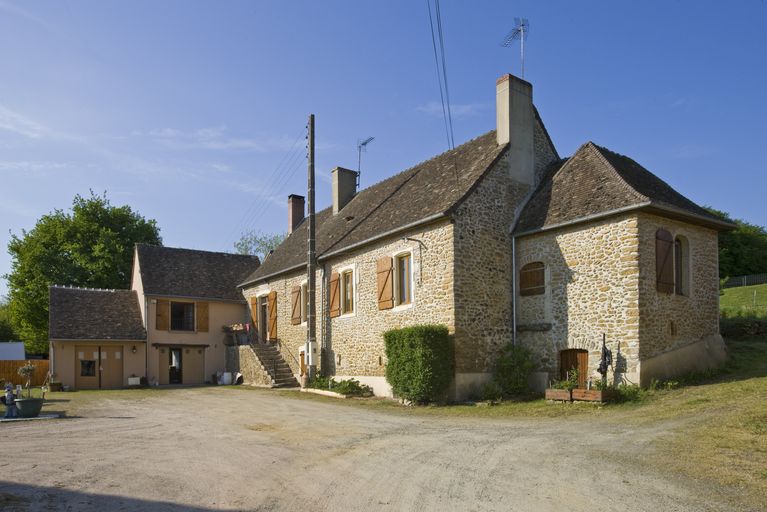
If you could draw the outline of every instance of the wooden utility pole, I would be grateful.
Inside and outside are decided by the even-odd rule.
[[[317,354],[316,335],[316,303],[315,299],[316,277],[315,217],[315,167],[314,152],[315,148],[314,121],[314,114],[310,114],[308,125],[308,191],[307,256],[307,285],[308,301],[307,324],[307,339],[305,351],[308,364],[308,378],[312,379],[316,373],[316,358]]]

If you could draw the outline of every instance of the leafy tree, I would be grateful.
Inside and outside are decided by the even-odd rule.
[[[162,244],[155,220],[147,220],[128,206],[113,207],[105,195],[99,196],[92,192],[88,199],[77,195],[74,199],[71,212],[56,210],[40,218],[31,231],[22,231],[21,236],[12,235],[7,249],[12,258],[11,272],[7,276],[9,287],[9,307],[12,324],[29,353],[47,353],[49,286],[55,284],[102,288],[127,288],[130,283],[134,245],[138,243]]]
[[[719,271],[722,278],[742,275],[746,275],[767,272],[767,231],[764,227],[752,224],[743,220],[731,218],[728,213],[710,208],[705,209],[710,213],[716,215],[728,221],[735,223],[737,227],[732,231],[719,233]]]
[[[241,239],[233,244],[238,254],[258,255],[262,262],[268,254],[279,246],[286,239],[286,234],[282,233],[272,234],[268,234],[258,231],[251,230],[242,234]]]
[[[9,307],[7,303],[3,301],[4,302],[0,302],[0,342],[9,341],[18,341],[19,339],[14,330],[10,318],[9,311]]]

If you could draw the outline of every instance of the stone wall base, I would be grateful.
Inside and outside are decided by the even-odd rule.
[[[240,372],[243,376],[243,384],[248,385],[257,386],[272,387],[272,381],[267,372],[262,366],[252,348],[246,344],[241,346],[229,346],[226,350],[226,370],[233,373]]]
[[[335,375],[331,377],[336,381],[354,379],[365,385],[370,386],[373,390],[374,395],[380,397],[393,397],[393,394],[391,386],[388,382],[385,377],[381,376]]]
[[[651,358],[640,360],[640,385],[644,387],[649,386],[653,379],[662,380],[676,377],[693,372],[698,372],[722,366],[726,360],[727,355],[725,344],[720,334],[708,336],[696,342],[658,355]]]

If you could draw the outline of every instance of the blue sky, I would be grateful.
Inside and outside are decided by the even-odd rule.
[[[68,209],[75,194],[105,191],[114,205],[127,204],[159,224],[165,245],[226,251],[246,228],[278,233],[287,229],[286,195],[306,192],[303,129],[309,112],[317,115],[318,208],[330,202],[329,170],[336,166],[356,167],[358,138],[376,136],[363,158],[363,188],[447,149],[425,1],[273,1],[0,1],[0,246],[54,208]],[[767,225],[766,179],[761,156],[767,133],[766,1],[735,2],[470,2],[441,0],[447,67],[457,144],[494,128],[495,78],[506,72],[519,73],[518,47],[502,48],[499,44],[517,16],[527,17],[532,27],[526,48],[526,78],[534,84],[534,100],[561,155],[568,155],[588,139],[632,157],[696,202],[713,206],[760,225]],[[1,251],[0,274],[10,271],[10,257]],[[0,296],[8,291],[2,280]]]

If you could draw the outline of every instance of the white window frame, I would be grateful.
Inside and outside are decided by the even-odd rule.
[[[356,265],[353,264],[341,267],[336,270],[339,276],[340,309],[341,313],[338,318],[350,318],[356,316],[359,302],[358,299],[358,274],[356,269]],[[346,313],[343,312],[346,298],[345,287],[345,283],[343,278],[344,274],[351,271],[352,275],[352,284],[353,288],[352,293],[353,307],[353,311]]]
[[[393,281],[394,303],[393,311],[405,310],[414,307],[416,299],[415,278],[414,251],[411,249],[397,251],[392,255],[393,265]],[[399,302],[399,293],[400,289],[399,274],[399,258],[409,255],[410,265],[409,271],[410,293],[410,302],[404,304]]]

